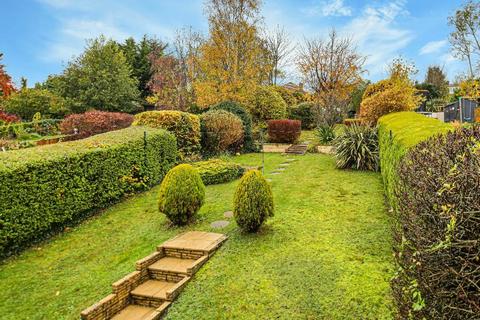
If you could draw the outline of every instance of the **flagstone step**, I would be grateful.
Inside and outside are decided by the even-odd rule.
[[[164,301],[173,301],[178,295],[185,285],[190,279],[190,277],[186,277],[178,282],[171,282],[155,280],[148,280],[134,289],[130,293],[135,304],[146,306],[152,306],[157,307],[161,305]]]
[[[112,318],[112,320],[155,320],[160,319],[163,314],[170,304],[170,302],[165,302],[158,307],[159,308],[148,307],[136,305],[129,305]]]
[[[98,302],[81,312],[81,320],[105,320],[109,319],[122,320],[153,320],[160,319],[170,304],[178,295],[193,275],[210,257],[227,238],[224,234],[194,231],[184,233],[168,241],[157,247],[157,251],[137,261],[135,266],[136,271],[132,272],[112,285],[112,293]]]
[[[184,259],[175,257],[167,256],[162,258],[148,267],[149,273],[153,279],[169,281],[180,281],[186,276],[191,276],[208,260],[208,256],[204,255],[197,259]]]

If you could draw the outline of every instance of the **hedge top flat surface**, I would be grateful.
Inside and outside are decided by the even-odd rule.
[[[47,145],[30,148],[16,150],[5,152],[0,152],[0,170],[13,169],[35,162],[40,161],[62,159],[68,155],[83,154],[100,150],[109,146],[123,145],[136,140],[146,132],[147,135],[154,134],[163,134],[172,135],[165,130],[142,127],[130,127],[125,129],[113,131],[94,136],[80,140]]]
[[[445,133],[453,129],[452,125],[443,122],[437,119],[427,117],[423,115],[413,112],[399,112],[393,113],[384,116],[379,119],[378,123],[380,127],[386,130],[391,130],[396,140],[397,140],[407,149],[436,134]]]
[[[389,282],[393,272],[393,262],[391,248],[390,221],[384,207],[384,199],[380,175],[375,173],[336,170],[334,161],[330,156],[308,154],[297,158],[281,175],[270,176],[276,210],[275,215],[255,234],[245,234],[240,232],[234,221],[220,232],[229,235],[229,239],[199,272],[168,312],[167,319],[383,319],[393,319]],[[82,309],[109,294],[112,283],[130,272],[134,262],[150,253],[154,245],[189,230],[216,231],[209,226],[211,222],[223,219],[224,212],[232,209],[233,193],[237,184],[238,180],[229,183],[209,186],[206,189],[206,201],[195,224],[179,228],[171,226],[157,209],[158,187],[117,204],[72,230],[4,262],[0,267],[0,313],[3,319],[77,319]],[[265,154],[265,172],[271,172],[288,158],[277,154]],[[259,166],[262,162],[262,154],[250,154],[232,158],[235,162],[250,166]]]

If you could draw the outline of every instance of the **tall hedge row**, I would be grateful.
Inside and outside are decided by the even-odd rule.
[[[429,118],[413,112],[400,112],[389,114],[380,118],[378,122],[379,128],[379,134],[380,164],[386,196],[392,208],[396,206],[395,195],[395,188],[397,181],[397,169],[401,161],[407,150],[424,140],[432,136],[445,133],[452,129],[450,125],[433,118]]]
[[[128,193],[142,190],[159,183],[167,172],[176,162],[177,152],[175,136],[163,130],[140,127],[132,127],[102,134],[82,140],[14,151],[0,153],[0,256],[6,256],[38,239],[45,238],[51,232],[61,228],[70,222],[80,219],[94,209],[105,207]]]

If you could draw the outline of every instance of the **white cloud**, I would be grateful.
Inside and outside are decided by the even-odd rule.
[[[340,29],[341,33],[351,37],[358,45],[359,52],[367,56],[366,67],[369,71],[370,76],[379,77],[385,72],[386,65],[396,56],[400,55],[402,49],[406,48],[413,38],[413,34],[410,30],[399,28],[396,24],[396,18],[407,16],[409,13],[405,8],[405,1],[404,0],[394,1],[382,6],[376,6],[369,5],[363,9],[362,14],[352,20],[344,27]]]
[[[176,28],[167,24],[163,24],[153,17],[149,16],[149,12],[140,12],[134,8],[117,3],[113,1],[99,1],[87,0],[83,1],[65,0],[37,0],[45,5],[50,7],[53,11],[52,15],[59,21],[59,26],[50,40],[45,41],[47,47],[42,51],[41,60],[48,62],[54,62],[60,60],[64,62],[81,53],[85,45],[85,41],[103,35],[118,41],[122,41],[131,36],[139,38],[145,34],[156,35],[161,35],[161,41],[173,37]]]
[[[429,42],[423,46],[420,50],[419,54],[422,55],[432,54],[440,52],[447,44],[447,40],[441,40],[439,41],[433,41]]]
[[[327,1],[322,1],[318,4],[303,8],[301,11],[306,14],[310,16],[322,16],[326,17],[331,16],[352,16],[352,8],[344,4],[344,0],[329,0]]]

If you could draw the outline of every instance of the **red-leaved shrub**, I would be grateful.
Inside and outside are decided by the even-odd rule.
[[[60,127],[62,134],[72,134],[77,133],[76,138],[85,138],[97,134],[106,132],[125,128],[130,126],[134,119],[132,115],[124,113],[97,111],[90,111],[80,114],[73,114],[68,116],[61,122]]]
[[[12,114],[9,114],[5,112],[0,110],[0,124],[8,123],[19,122],[21,121],[20,117],[17,116]]]
[[[292,120],[284,119],[282,120],[270,120],[266,123],[268,123],[268,134],[270,142],[279,143],[293,143],[299,138],[301,131],[301,121],[297,120]]]

